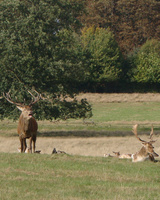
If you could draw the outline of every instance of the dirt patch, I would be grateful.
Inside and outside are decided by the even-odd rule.
[[[110,93],[112,94],[108,93],[104,94],[94,93],[82,93],[78,95],[77,99],[79,99],[86,98],[89,102],[94,103],[101,103],[118,102],[160,102],[160,94],[158,93],[125,93]]]
[[[51,154],[54,147],[58,150],[64,151],[69,154],[72,155],[94,156],[102,156],[105,154],[103,153],[108,153],[112,154],[112,151],[119,151],[122,153],[134,153],[138,151],[141,147],[141,143],[133,136],[128,136],[124,137],[106,137],[94,138],[96,137],[88,138],[64,138],[39,137],[37,140],[36,149],[41,151],[42,154]],[[18,153],[18,147],[20,146],[18,137],[4,138],[6,137],[0,137],[0,152],[17,153]],[[157,152],[160,156],[160,137],[156,136],[157,142],[154,144],[155,148],[155,152]],[[149,139],[145,136],[140,136],[144,139],[148,140]]]

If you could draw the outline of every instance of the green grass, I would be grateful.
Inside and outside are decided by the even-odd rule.
[[[129,160],[121,160],[114,158],[87,157],[79,156],[59,155],[15,154],[10,154],[0,153],[0,181],[1,185],[0,190],[0,199],[3,200],[29,200],[27,199],[36,200],[78,200],[102,200],[106,199],[123,200],[139,200],[143,199],[148,200],[152,199],[157,200],[160,198],[160,163],[142,162],[144,163],[133,163]]]
[[[159,120],[160,104],[160,103],[156,102],[135,102],[137,103],[131,102],[126,102],[124,103],[104,103],[94,104],[93,107],[93,114],[94,112],[93,120],[97,121],[98,122],[119,121],[144,121],[148,120],[153,121],[157,121]]]
[[[132,134],[131,131],[132,125],[136,123],[140,123],[139,131],[148,132],[150,128],[151,123],[153,123],[155,132],[159,129],[159,123],[160,103],[156,102],[132,102],[126,103],[98,103],[93,104],[93,118],[85,120],[85,124],[82,119],[80,120],[70,120],[55,122],[57,123],[46,121],[38,121],[39,127],[39,136],[80,136],[100,136],[113,134],[117,135],[128,134]],[[0,136],[17,136],[16,129],[17,123],[10,120],[5,120],[0,122]]]
[[[115,158],[85,157],[81,156],[59,155],[31,154],[14,154],[0,153],[0,200],[58,200],[133,200],[160,200],[160,162],[154,163],[148,161],[140,163],[132,163],[131,160],[120,160]],[[121,136],[128,133],[132,134],[131,129],[132,125],[137,121],[141,123],[140,130],[149,132],[148,131],[152,122],[157,131],[159,126],[158,124],[160,109],[159,103],[155,102],[143,103],[137,102],[139,103],[109,103],[93,104],[93,118],[85,121],[88,122],[84,124],[82,120],[73,120],[61,121],[56,123],[45,121],[38,122],[39,126],[39,137],[48,136],[99,136],[113,134],[117,133]],[[17,123],[9,120],[0,121],[0,135],[5,137],[14,136],[18,137],[16,131]]]

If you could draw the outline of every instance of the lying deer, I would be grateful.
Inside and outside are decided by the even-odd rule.
[[[37,133],[38,125],[34,117],[33,118],[32,105],[33,105],[40,100],[41,96],[39,93],[37,97],[33,96],[33,94],[29,91],[28,91],[30,94],[34,99],[29,105],[26,105],[22,103],[17,103],[12,100],[9,93],[3,94],[3,95],[8,102],[12,104],[16,105],[16,106],[20,111],[21,109],[21,115],[20,115],[18,124],[17,131],[19,135],[20,142],[21,148],[21,152],[25,152],[27,148],[26,139],[29,139],[29,148],[27,151],[32,153],[32,141],[33,143],[33,152],[35,152],[35,146]]]
[[[150,140],[149,142],[145,141],[138,137],[137,133],[137,129],[138,125],[139,124],[134,125],[132,131],[135,135],[138,140],[142,143],[143,147],[136,153],[132,155],[132,162],[137,162],[144,161],[148,159],[152,161],[155,161],[154,157],[158,157],[159,156],[158,154],[154,152],[154,148],[152,144],[156,141],[154,141],[152,140],[153,134],[153,127],[152,125],[150,136]]]
[[[56,148],[53,148],[52,154],[66,154],[66,152],[58,150],[57,152]]]
[[[120,154],[120,152],[114,152],[114,151],[112,152],[116,155],[106,154],[104,154],[104,157],[116,157],[122,159],[131,159],[132,155],[133,154]]]
[[[121,159],[125,159],[123,158],[127,159],[131,159],[132,155],[133,154],[120,154],[120,152],[113,152],[116,156],[117,157]]]

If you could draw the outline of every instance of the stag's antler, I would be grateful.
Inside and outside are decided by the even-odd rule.
[[[153,133],[154,133],[153,129],[153,125],[152,124],[150,135],[150,139],[149,137],[150,141],[149,142],[145,141],[138,137],[137,130],[138,124],[136,124],[135,126],[134,124],[132,131],[135,135],[137,139],[143,143],[154,143],[156,140],[151,139],[153,138]]]
[[[10,93],[9,95],[10,91],[9,90],[9,92],[5,94],[4,92],[3,95],[4,97],[9,103],[14,104],[17,106],[22,106],[24,104],[15,102],[11,99]]]
[[[152,125],[150,135],[149,139],[151,139],[152,141],[153,135],[153,123]]]
[[[34,101],[33,99],[32,102],[29,104],[30,106],[34,104],[40,100],[41,98],[41,94],[40,94],[35,90],[33,90],[37,93],[37,97],[36,97],[28,90],[27,90],[29,94],[33,97]]]
[[[24,106],[24,104],[22,103],[18,103],[13,101],[10,95],[10,90],[9,92],[5,94],[4,92],[3,94],[4,98],[9,102],[12,104],[15,104],[17,106]],[[41,99],[41,94],[40,94],[35,90],[34,90],[38,95],[36,97],[28,90],[27,90],[29,94],[33,97],[33,99],[29,105],[30,106],[31,106],[37,102]]]
[[[153,123],[152,125],[150,135],[149,140],[150,138],[150,143],[153,143],[157,141],[155,140],[153,140],[153,136],[154,132],[153,127]]]
[[[132,131],[135,135],[138,140],[145,143],[147,142],[138,137],[137,130],[138,124],[137,124],[133,126]]]

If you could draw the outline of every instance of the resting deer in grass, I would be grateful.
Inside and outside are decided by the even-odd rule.
[[[132,162],[137,162],[144,161],[148,159],[152,161],[155,161],[154,157],[158,157],[159,156],[158,154],[154,152],[154,148],[152,144],[156,141],[154,141],[152,140],[153,134],[153,127],[152,125],[150,136],[150,140],[149,142],[145,141],[138,137],[137,133],[137,129],[138,125],[139,124],[134,125],[132,131],[135,135],[137,139],[141,142],[143,146],[140,150],[140,151],[134,154],[132,154]]]
[[[35,152],[35,148],[37,133],[38,125],[34,117],[33,118],[32,105],[34,104],[40,100],[41,96],[39,93],[37,97],[33,96],[33,94],[29,91],[28,91],[32,96],[35,99],[28,105],[26,105],[22,103],[17,103],[12,100],[9,93],[3,94],[5,98],[9,103],[14,104],[15,104],[18,109],[21,110],[21,115],[20,115],[17,129],[18,135],[19,133],[20,145],[21,145],[20,150],[21,153],[26,151],[27,148],[26,139],[29,139],[29,146],[28,150],[31,154],[32,152],[32,141],[33,143],[33,152]]]
[[[122,159],[131,159],[132,155],[133,154],[120,154],[120,152],[114,152],[113,150],[114,155],[108,154],[104,154],[104,157],[114,157]]]
[[[120,152],[112,152],[116,155],[114,156],[117,157],[121,159],[131,159],[132,155],[133,154],[120,154]]]

